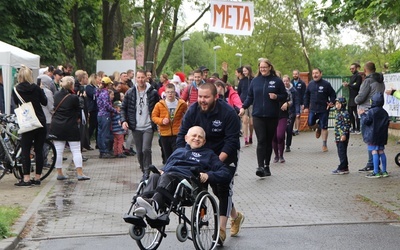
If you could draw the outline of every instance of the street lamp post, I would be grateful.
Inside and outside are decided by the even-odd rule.
[[[239,67],[243,66],[242,65],[242,54],[240,53],[236,53],[235,56],[239,57],[239,63],[240,61]]]
[[[136,63],[136,32],[138,28],[142,27],[142,23],[140,22],[136,22],[132,24],[133,32],[133,39],[134,55],[134,59]]]
[[[216,69],[216,57],[217,59],[216,52],[217,50],[221,49],[221,46],[217,46],[219,45],[213,47],[214,51],[214,72],[218,71]]]
[[[190,38],[188,37],[183,37],[181,38],[182,46],[182,72],[184,72],[184,42],[190,40]]]

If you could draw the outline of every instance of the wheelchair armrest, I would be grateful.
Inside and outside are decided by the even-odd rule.
[[[156,174],[160,174],[159,170],[153,165],[149,165],[148,169],[150,169],[148,170]]]

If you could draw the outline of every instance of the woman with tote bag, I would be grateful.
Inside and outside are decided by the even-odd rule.
[[[31,167],[30,150],[33,144],[36,156],[43,155],[43,147],[46,136],[46,119],[41,105],[47,106],[47,99],[43,90],[41,87],[34,83],[31,69],[22,65],[18,72],[18,82],[12,94],[16,106],[22,105],[21,99],[26,103],[31,102],[35,112],[36,116],[42,125],[43,127],[39,128],[23,133],[21,137],[23,179],[19,182],[14,184],[17,186],[23,186],[40,185],[41,183],[40,179],[42,172],[44,161],[44,157],[36,157],[35,177],[31,180],[30,178]]]

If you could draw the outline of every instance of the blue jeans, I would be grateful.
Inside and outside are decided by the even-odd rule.
[[[109,152],[110,144],[110,138],[112,138],[111,127],[111,117],[105,116],[99,116],[97,117],[98,123],[98,131],[97,142],[100,154],[101,153],[107,153]]]

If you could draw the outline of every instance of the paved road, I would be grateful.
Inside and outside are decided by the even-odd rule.
[[[304,133],[294,138],[292,152],[285,154],[286,163],[271,163],[272,176],[264,179],[259,179],[255,174],[256,163],[255,152],[256,144],[242,149],[238,174],[235,178],[234,201],[237,208],[246,215],[242,238],[253,237],[247,233],[256,228],[291,226],[329,225],[355,223],[397,222],[400,214],[400,193],[399,188],[400,168],[395,165],[393,160],[398,148],[393,141],[387,148],[390,177],[382,179],[368,179],[356,171],[365,165],[366,147],[359,134],[352,136],[348,152],[350,163],[350,174],[341,176],[330,175],[330,171],[337,167],[338,159],[335,145],[332,141],[328,142],[329,152],[321,152],[321,140],[315,139],[314,133]],[[128,210],[132,195],[141,176],[136,157],[131,157],[124,159],[98,159],[97,151],[86,153],[90,158],[85,167],[85,173],[92,177],[91,181],[81,182],[75,181],[73,168],[68,170],[68,175],[72,178],[68,181],[56,181],[54,176],[46,185],[50,191],[43,196],[43,200],[32,205],[38,208],[31,221],[32,227],[24,232],[25,243],[33,239],[51,239],[60,237],[99,236],[126,234],[128,226],[123,221],[121,217]],[[161,165],[159,146],[154,139],[153,156],[155,165]],[[176,221],[173,217],[168,230],[173,231],[176,226]]]
[[[217,247],[216,249],[232,250],[255,249],[293,250],[306,249],[313,250],[328,249],[355,250],[353,249],[373,250],[377,249],[394,250],[399,249],[400,241],[400,226],[387,224],[347,224],[343,225],[325,225],[293,227],[253,228],[247,228],[241,233],[240,237],[230,238],[224,247]],[[81,250],[94,249],[98,250],[121,249],[139,249],[134,241],[128,235],[117,236],[89,237],[56,239],[41,241],[29,241],[24,247],[21,243],[21,249],[62,250]],[[183,243],[179,243],[172,232],[162,242],[159,249],[166,249],[181,250],[194,249],[193,243],[189,240]]]

